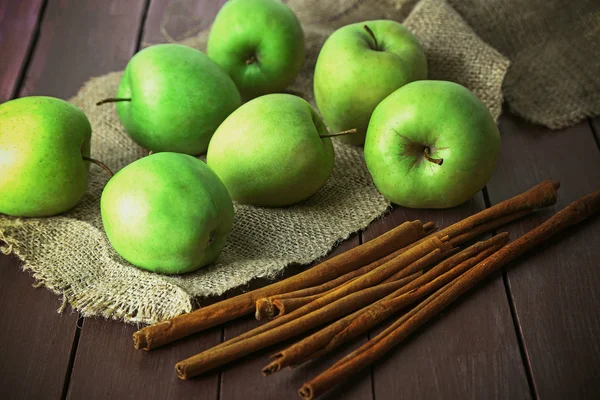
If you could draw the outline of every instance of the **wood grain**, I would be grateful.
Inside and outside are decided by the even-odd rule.
[[[597,145],[600,149],[600,117],[597,117],[597,118],[589,120],[590,125],[594,133]]]
[[[146,21],[146,27],[143,38],[142,47],[159,43],[169,43],[169,37],[176,40],[182,40],[209,28],[214,18],[226,0],[205,0],[201,1],[191,0],[153,0],[149,9]],[[164,29],[160,29],[162,23]]]
[[[598,370],[600,362],[600,315],[597,308],[600,303],[600,218],[596,218],[561,235],[537,251],[507,267],[508,282],[537,393],[541,399],[578,398],[596,398],[600,390]],[[502,151],[496,173],[488,186],[491,202],[498,202],[547,178],[559,180],[561,184],[558,203],[553,210],[547,210],[514,226],[510,231],[516,237],[542,222],[553,212],[600,187],[600,154],[588,123],[584,122],[568,129],[556,131],[528,124],[512,116],[505,116],[501,119]]]
[[[217,398],[219,371],[188,381],[181,381],[177,378],[174,367],[175,363],[221,342],[222,338],[222,327],[217,327],[148,353],[134,350],[132,343],[132,333],[139,328],[121,322],[87,318],[84,323],[74,364],[68,394],[68,399],[93,398],[116,398],[200,399],[211,400]],[[124,50],[122,58],[110,69],[123,68],[136,50],[137,31],[132,25],[125,36],[118,38],[111,38],[110,46],[121,46]],[[166,3],[161,1],[151,1],[147,11],[148,18],[143,26],[142,40],[147,41],[159,31],[158,22],[150,16],[159,14]],[[137,9],[129,5],[131,18],[142,15],[143,2],[137,2]],[[135,25],[140,29],[142,21],[138,19]],[[122,23],[133,23],[123,17]],[[209,303],[220,299],[215,297]],[[122,3],[123,9],[129,8]]]
[[[49,0],[40,27],[40,37],[33,52],[29,67],[18,95],[49,95],[66,99],[75,94],[80,85],[91,76],[112,71],[123,67],[136,47],[138,29],[145,3],[141,0],[125,2],[113,1],[104,2],[71,0]],[[10,327],[0,330],[0,360],[0,393],[9,397],[26,398],[60,398],[69,379],[72,357],[77,348],[76,333],[77,314],[70,312],[58,315],[56,311],[61,306],[61,299],[47,290],[31,288],[32,279],[18,268],[18,262],[11,258],[0,257],[0,294],[2,301],[0,308],[0,321],[10,321]],[[0,25],[3,35],[8,26]]]
[[[122,322],[87,318],[84,322],[71,378],[71,382],[68,394],[68,399],[101,398],[113,399],[132,398],[183,399],[214,400],[217,396],[219,371],[188,381],[182,381],[177,377],[174,367],[175,363],[192,355],[205,350],[219,343],[222,337],[222,327],[217,327],[195,335],[151,352],[135,351],[132,345],[132,334],[139,328]],[[215,297],[212,302],[219,300]]]
[[[60,315],[56,312],[62,304],[60,298],[48,290],[41,288],[33,288],[34,281],[29,274],[21,270],[20,261],[14,256],[0,256],[0,351],[0,395],[1,399],[60,398],[65,380],[68,375],[70,355],[76,330],[77,314],[67,311]]]
[[[65,383],[68,379],[72,352],[77,330],[77,315],[69,312],[59,315],[57,311],[61,305],[61,299],[47,290],[32,288],[33,280],[28,273],[24,273],[19,269],[20,262],[14,257],[0,256],[0,320],[6,324],[0,331],[0,392],[3,398],[58,398],[62,395]],[[0,5],[0,29],[2,60],[1,90],[2,101],[8,98],[14,93],[24,96],[25,92],[18,84],[19,75],[25,67],[24,63],[29,46],[32,46],[32,40],[42,2],[29,1],[15,2],[3,1]],[[34,82],[29,82],[30,93],[34,93],[37,88]],[[37,54],[45,51],[37,44],[33,51]]]
[[[268,400],[295,398],[297,391],[304,382],[315,375],[327,365],[331,364],[339,357],[340,353],[334,355],[294,370],[285,369],[278,373],[267,377],[262,376],[261,370],[268,362],[268,356],[287,345],[291,344],[294,340],[290,341],[256,353],[228,366],[223,369],[221,380],[220,400],[230,400],[246,398],[257,398]],[[349,385],[332,392],[324,398],[333,399],[371,399],[371,379],[367,375],[367,379],[362,379],[353,385]],[[259,325],[261,323],[250,317],[226,323],[224,334],[226,340],[243,333]],[[354,235],[335,249],[326,259],[349,249],[359,244],[358,235]],[[286,275],[298,271],[293,268],[286,270]],[[353,347],[357,347],[360,343],[356,343]],[[254,285],[249,288],[254,290]]]
[[[442,393],[444,398],[458,398],[515,399],[528,398],[530,394],[501,274],[495,274],[481,285],[421,329],[409,340],[391,352],[389,356],[373,367],[375,399],[389,399],[400,393],[407,398],[438,398]],[[440,227],[444,227],[485,208],[483,197],[480,192],[473,200],[456,208],[444,210],[418,210],[396,207],[391,214],[365,232],[364,237],[370,238],[407,220],[420,219],[424,222],[433,221]],[[381,328],[372,333],[379,332]]]
[[[0,55],[0,99],[0,103],[11,99],[17,93],[18,87],[19,79],[26,65],[26,60],[34,41],[35,34],[44,0],[23,0],[19,1],[9,0],[0,0]]]
[[[79,88],[91,77],[122,69],[136,50],[138,33],[145,7],[145,0],[131,0],[127,1],[111,0],[102,1],[92,0],[49,0],[45,12],[44,20],[41,26],[39,39],[27,73],[21,95],[47,95],[67,99],[75,95]]]
[[[556,239],[533,254],[506,268],[509,298],[499,273],[431,322],[363,377],[342,385],[324,397],[331,399],[392,399],[402,392],[406,398],[530,398],[525,369],[529,367],[537,396],[543,399],[572,397],[593,399],[600,391],[598,372],[600,361],[600,314],[596,311],[600,300],[600,248],[600,217]],[[259,374],[273,348],[246,358],[224,369],[190,381],[178,381],[173,370],[174,363],[258,325],[252,318],[233,321],[222,328],[215,328],[151,353],[135,352],[131,346],[131,333],[137,328],[120,322],[86,319],[77,342],[76,313],[56,314],[61,299],[45,289],[32,289],[33,278],[19,269],[19,261],[14,257],[0,256],[0,322],[0,398],[131,398],[272,399],[295,398],[298,386],[348,352],[349,348],[295,370],[286,370],[268,378]],[[45,94],[69,99],[89,77],[124,68],[137,47],[146,1],[48,0],[28,72],[22,67],[34,40],[37,16],[43,0],[12,1],[0,0],[0,52],[12,57],[0,57],[0,102],[15,95]],[[488,186],[491,202],[498,202],[528,188],[548,177],[562,181],[558,209],[600,185],[600,118],[557,133],[527,124],[510,115],[501,119],[504,146],[495,176]],[[453,210],[428,211],[397,208],[384,219],[371,225],[363,235],[365,241],[409,219],[433,220],[443,227],[483,207],[480,194],[473,201]],[[166,25],[172,37],[184,34],[194,27],[206,28],[224,1],[180,1],[189,11],[189,18],[178,17]],[[145,44],[167,41],[159,29],[162,18],[172,0],[151,0],[141,40]],[[548,210],[508,228],[514,237],[545,220],[552,210]],[[514,306],[520,336],[525,346],[522,359],[509,306],[509,299]],[[336,253],[358,244],[357,235],[337,248]],[[22,91],[16,86],[20,76],[24,76]],[[291,267],[286,276],[303,268]],[[364,338],[352,344],[353,348],[368,339]],[[71,374],[69,362],[76,353]],[[267,283],[259,280],[250,287]]]

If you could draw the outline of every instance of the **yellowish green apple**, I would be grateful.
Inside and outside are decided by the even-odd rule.
[[[343,131],[354,128],[358,130],[358,134],[339,137],[342,141],[356,145],[364,144],[367,127],[373,110],[381,101],[395,90],[412,81],[426,79],[428,71],[426,57],[418,40],[409,30],[399,23],[391,20],[376,20],[347,25],[337,30],[328,38],[320,52],[316,64],[314,78],[314,89],[316,104],[327,125],[334,131]]]
[[[216,261],[225,245],[226,239],[232,228],[234,215],[233,205],[227,190],[215,174],[200,159],[184,154],[165,152],[151,155],[131,163],[116,174],[104,188],[101,199],[101,211],[103,224],[110,243],[121,256],[134,265],[153,272],[169,274],[178,274],[193,271]]]
[[[231,78],[203,53],[190,47],[176,44],[161,44],[146,48],[135,55],[127,65],[118,90],[117,99],[117,109],[121,122],[132,139],[141,146],[154,152],[167,151],[197,155],[205,152],[212,135],[221,122],[241,104],[241,97]]]
[[[417,81],[406,85],[397,90],[380,103],[374,111],[369,124],[364,151],[367,166],[379,191],[388,199],[398,205],[415,208],[447,208],[456,206],[470,199],[486,185],[494,170],[500,149],[500,135],[494,119],[484,104],[468,89],[458,84],[444,81]]]
[[[0,213],[14,216],[29,217],[42,217],[60,214],[74,207],[79,201],[87,189],[89,163],[82,158],[90,156],[91,125],[81,110],[69,103],[59,99],[50,97],[32,96],[9,101],[0,106]]]
[[[286,94],[271,94],[256,98],[245,104],[229,116],[217,130],[210,143],[207,155],[207,164],[222,180],[234,200],[244,204],[275,207],[290,205],[301,201],[309,197],[325,184],[333,169],[334,159],[333,147],[330,138],[320,138],[327,134],[327,129],[316,111],[302,98]]]
[[[302,28],[295,14],[279,0],[230,0],[220,9],[211,29],[207,46],[207,54],[230,75],[238,87],[244,98],[249,99],[265,94],[282,91],[290,84],[299,72],[304,59],[304,38]]]

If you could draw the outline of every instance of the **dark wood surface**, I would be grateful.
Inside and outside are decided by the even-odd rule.
[[[541,398],[595,398],[600,392],[600,314],[597,309],[600,304],[600,218],[596,218],[557,238],[534,253],[506,267],[507,283],[516,318],[523,340],[536,391]],[[494,202],[501,201],[539,181],[543,176],[561,181],[558,204],[514,226],[509,230],[515,238],[536,226],[551,214],[600,186],[600,155],[589,124],[585,122],[561,131],[549,131],[509,117],[503,117],[500,124],[503,138],[500,166],[488,186],[490,199]]]
[[[600,217],[560,236],[532,254],[506,267],[441,314],[378,364],[325,396],[330,399],[462,398],[596,398],[600,390],[600,288]],[[131,335],[138,327],[100,319],[79,319],[72,311],[56,314],[62,299],[45,289],[32,289],[33,280],[14,256],[0,256],[0,398],[145,398],[270,399],[293,398],[299,386],[382,328],[378,329],[330,357],[265,378],[259,372],[274,349],[267,349],[198,379],[182,382],[175,377],[174,363],[258,325],[251,317],[234,321],[150,353],[133,351]],[[173,38],[205,25],[213,18],[223,1],[183,1],[171,7],[171,0],[96,1],[92,0],[0,0],[0,102],[18,96],[37,94],[68,98],[90,77],[123,68],[139,46],[166,41],[160,27],[164,15],[172,7],[187,7],[187,17],[176,17],[165,26]],[[432,220],[443,226],[528,188],[548,177],[562,181],[558,205],[507,227],[513,238],[527,231],[576,198],[598,188],[600,181],[599,118],[559,132],[533,126],[507,113],[500,120],[503,146],[497,169],[486,192],[456,209],[433,211],[397,209],[339,246],[333,254],[368,240],[408,219]],[[285,274],[290,275],[301,268],[292,267]],[[257,280],[249,288],[266,284]]]
[[[437,398],[441,392],[447,398],[523,399],[530,396],[526,374],[523,365],[501,274],[496,274],[471,293],[430,323],[423,330],[373,368],[375,399],[389,398],[389,393],[402,393],[408,398]],[[419,210],[398,208],[384,219],[370,226],[362,235],[369,240],[407,220],[433,221],[439,226],[447,226],[485,208],[484,198],[481,192],[472,200],[456,208],[445,210]]]
[[[0,76],[0,102],[6,101],[12,98],[15,94],[21,78],[22,73],[25,69],[27,58],[33,45],[38,24],[44,2],[43,0],[18,1],[10,0],[0,0],[0,25],[1,29],[0,44],[0,70],[2,73]]]

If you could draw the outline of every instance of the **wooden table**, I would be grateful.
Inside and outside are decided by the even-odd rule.
[[[434,320],[359,378],[344,384],[326,396],[330,399],[462,398],[599,398],[600,386],[600,218],[596,218],[560,236],[537,251],[508,266]],[[176,398],[215,399],[272,399],[293,398],[300,385],[349,350],[346,348],[327,360],[265,378],[259,372],[272,348],[193,381],[179,381],[173,371],[175,362],[256,326],[251,316],[199,334],[172,346],[149,353],[133,351],[131,335],[137,328],[120,322],[80,317],[73,311],[57,314],[61,299],[45,289],[34,289],[32,276],[20,270],[20,262],[13,256],[1,256],[0,267],[0,399]],[[164,42],[159,26],[170,0],[0,0],[0,102],[26,95],[48,95],[68,99],[90,77],[122,69],[142,43]],[[366,241],[408,219],[432,220],[443,226],[518,193],[547,178],[561,180],[558,205],[508,227],[514,238],[540,223],[553,212],[600,186],[600,119],[586,121],[557,132],[531,125],[506,112],[501,118],[502,152],[495,174],[485,190],[468,203],[451,210],[425,211],[396,208],[392,213],[342,244],[334,253]],[[199,0],[193,12],[210,20],[215,15],[223,1]],[[188,27],[185,21],[175,28],[183,33]]]

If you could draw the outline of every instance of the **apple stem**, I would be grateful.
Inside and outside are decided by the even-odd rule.
[[[429,153],[430,151],[429,147],[425,147],[424,152],[424,158],[428,161],[438,165],[442,165],[443,161],[443,159],[439,159],[431,157]]]
[[[246,60],[246,65],[249,65],[254,63],[258,61],[256,56],[257,55],[253,54]]]
[[[99,106],[107,103],[122,102],[127,101],[131,101],[131,98],[108,98],[97,102],[95,106]]]
[[[89,162],[93,163],[102,168],[109,173],[112,178],[114,175],[114,174],[104,163],[100,161],[89,157],[83,156],[82,155],[82,159]]]
[[[364,28],[369,34],[373,39],[375,44],[374,50],[379,50],[378,45],[377,39],[376,38],[373,32],[365,23]]]
[[[327,138],[345,135],[349,134],[353,134],[357,133],[357,129],[355,128],[352,129],[343,131],[335,133],[327,134],[319,136],[323,139],[323,138]]]

